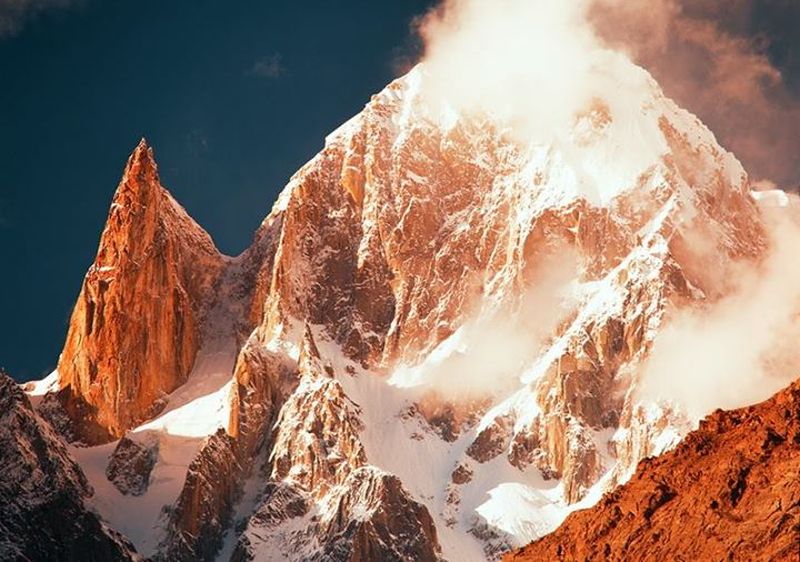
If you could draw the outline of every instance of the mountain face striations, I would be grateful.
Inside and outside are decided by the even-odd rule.
[[[86,276],[71,319],[66,342],[58,364],[61,399],[70,418],[75,436],[91,444],[118,438],[128,430],[159,412],[167,395],[185,382],[192,367],[200,344],[200,326],[207,302],[223,265],[223,260],[210,238],[185,212],[160,184],[152,151],[143,140],[129,158],[122,180],[114,197],[95,261]]]
[[[621,56],[607,55],[600,68],[621,83],[618,99],[595,98],[577,113],[567,132],[548,142],[522,142],[489,115],[436,109],[427,98],[424,64],[385,87],[358,114],[326,138],[324,148],[292,177],[244,253],[234,258],[220,255],[211,240],[160,184],[152,151],[143,141],[132,153],[114,198],[95,262],[84,280],[56,373],[25,388],[39,413],[31,415],[29,432],[46,432],[45,449],[54,451],[75,513],[105,559],[202,560],[490,560],[552,532],[573,510],[588,507],[635,475],[629,484],[600,501],[634,537],[659,532],[666,554],[686,545],[659,527],[664,509],[682,506],[697,485],[687,471],[667,474],[677,454],[639,463],[674,448],[693,426],[678,404],[663,403],[639,391],[653,345],[675,311],[704,309],[730,294],[729,272],[765,259],[771,242],[744,169],[701,122],[668,99],[648,74]],[[719,502],[714,516],[779,521],[795,499],[790,484],[757,499],[746,492],[794,460],[792,418],[775,414],[717,414],[701,428],[708,463],[718,448],[729,453],[742,425],[779,441],[730,461],[744,474],[745,494],[722,491],[729,476],[709,471],[701,497]],[[735,522],[715,518],[720,553],[738,531]],[[611,554],[623,552],[611,529],[586,531],[606,534]],[[32,408],[18,390],[6,384],[19,408]],[[25,555],[33,547],[22,540],[13,547]],[[694,432],[678,451],[700,443]],[[752,545],[766,539],[754,525]],[[657,504],[648,518],[641,502]],[[791,392],[773,401],[785,405]]]

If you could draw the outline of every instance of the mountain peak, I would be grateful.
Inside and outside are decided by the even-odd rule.
[[[125,431],[158,413],[165,405],[164,397],[187,379],[201,341],[200,320],[212,297],[212,289],[225,263],[208,235],[186,212],[160,183],[152,149],[143,138],[129,157],[120,183],[114,196],[95,260],[85,278],[58,367],[62,401],[73,424],[72,436],[87,442],[98,442],[123,435]]]
[[[435,113],[421,93],[425,75],[417,69],[376,95],[359,115],[330,135],[322,152],[294,175],[243,258],[222,259],[210,239],[160,185],[152,149],[143,138],[130,156],[98,252],[75,309],[57,373],[68,413],[86,442],[116,439],[130,430],[158,431],[163,445],[174,441],[166,417],[202,416],[191,435],[228,423],[229,435],[215,433],[195,458],[188,452],[177,466],[162,448],[152,478],[168,472],[184,483],[163,545],[140,544],[170,559],[179,551],[209,552],[228,530],[238,533],[236,560],[316,558],[310,551],[298,551],[297,529],[306,528],[307,543],[334,558],[376,536],[403,559],[446,559],[480,560],[550,532],[579,501],[593,501],[605,487],[621,481],[643,457],[659,454],[685,434],[683,419],[634,392],[649,352],[673,306],[703,306],[717,297],[717,274],[764,251],[761,215],[743,188],[744,170],[701,123],[667,99],[635,68],[622,66],[626,95],[592,102],[562,139],[523,142],[486,116],[468,111]],[[232,503],[248,473],[271,475],[260,501],[241,511],[248,520],[231,521]],[[113,517],[127,509],[117,493],[98,502]],[[157,507],[169,502],[154,485],[143,492]],[[703,236],[705,256],[693,254],[690,236]],[[232,358],[247,330],[251,330],[229,379]],[[229,405],[217,407],[220,396],[231,388]],[[427,536],[422,549],[406,538]],[[148,533],[159,514],[142,520]]]
[[[123,177],[122,185],[127,185],[134,181],[139,185],[146,185],[152,183],[159,183],[159,179],[156,161],[155,161],[153,148],[149,145],[143,136],[128,158]]]

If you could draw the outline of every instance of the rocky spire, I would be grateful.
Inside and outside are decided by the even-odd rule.
[[[165,404],[166,395],[183,383],[190,373],[201,338],[199,327],[214,285],[222,269],[223,259],[208,236],[173,199],[160,183],[152,150],[143,138],[129,158],[121,181],[113,199],[94,264],[89,269],[72,316],[65,345],[58,366],[61,388],[60,400],[70,418],[74,437],[89,442],[97,442],[121,436],[125,431],[157,413]]]
[[[155,163],[153,150],[148,144],[146,139],[143,137],[129,157],[124,172],[124,178],[128,180],[135,178],[140,184],[149,185],[159,184],[159,180],[156,161]]]

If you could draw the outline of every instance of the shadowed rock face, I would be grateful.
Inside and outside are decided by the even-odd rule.
[[[150,477],[158,456],[158,440],[151,443],[139,443],[126,436],[118,442],[106,468],[106,476],[122,494],[139,496],[146,493],[149,485]]]
[[[94,512],[89,510],[84,501],[92,492],[81,470],[70,457],[64,445],[54,431],[34,411],[29,401],[17,384],[4,373],[0,371],[0,464],[2,471],[0,482],[0,560],[49,561],[130,561],[138,559],[132,546],[127,541],[105,526]]]
[[[223,259],[206,233],[193,221],[160,184],[152,151],[143,140],[129,158],[122,180],[114,197],[95,261],[88,271],[71,318],[68,334],[58,365],[61,389],[59,398],[72,422],[72,433],[75,438],[91,443],[114,439],[159,411],[167,394],[185,381],[192,367],[200,342],[200,328],[206,303],[223,266]]]
[[[655,459],[644,459],[629,482],[603,498],[595,507],[571,514],[557,531],[507,556],[504,560],[524,562],[567,560],[621,561],[626,560],[658,561],[663,560],[797,560],[800,553],[800,380],[766,401],[750,407],[729,411],[718,411],[710,415],[673,450]]]
[[[398,478],[371,467],[365,467],[352,472],[334,501],[335,515],[320,529],[325,541],[321,558],[356,562],[413,560],[421,562],[434,562],[440,558],[440,549],[434,523],[426,507],[412,499]]]

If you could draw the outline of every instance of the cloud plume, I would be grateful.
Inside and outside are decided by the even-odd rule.
[[[781,72],[767,57],[773,38],[756,30],[753,23],[758,15],[776,11],[775,2],[748,0],[593,0],[589,18],[602,39],[612,47],[629,53],[633,59],[651,72],[669,96],[701,118],[715,133],[723,145],[739,157],[754,180],[770,180],[784,187],[796,187],[800,181],[800,160],[797,156],[797,148],[800,144],[800,101]],[[786,15],[800,20],[800,3]]]
[[[665,328],[658,336],[642,376],[641,397],[677,402],[695,421],[717,408],[731,409],[764,400],[796,378],[800,369],[800,357],[796,351],[796,342],[800,337],[800,262],[796,259],[800,248],[800,227],[784,211],[768,218],[771,234],[771,250],[766,259],[758,265],[743,266],[736,278],[736,286],[727,297],[707,308],[698,310],[686,309],[674,311]]]
[[[448,0],[421,21],[419,29],[425,44],[425,62],[429,71],[426,92],[433,104],[446,103],[458,109],[492,111],[492,117],[528,137],[547,134],[569,122],[576,110],[587,104],[592,95],[587,85],[590,78],[593,54],[599,47],[596,37],[585,23],[585,4],[583,0],[567,2],[500,0],[493,2],[482,0]]]
[[[790,189],[800,184],[800,158],[796,158],[800,140],[800,98],[768,56],[772,41],[770,35],[756,32],[752,23],[757,15],[776,9],[769,0],[568,0],[557,2],[538,0],[446,0],[416,24],[424,45],[424,60],[438,83],[433,88],[457,106],[489,106],[509,119],[528,135],[554,130],[577,109],[586,104],[586,97],[615,85],[602,83],[603,75],[592,74],[592,57],[605,48],[624,53],[650,72],[675,102],[698,115],[715,133],[724,146],[739,156],[754,181],[770,181]],[[788,17],[800,18],[800,3]]]
[[[534,360],[553,333],[575,307],[575,300],[571,285],[578,281],[582,265],[578,254],[571,246],[559,244],[539,263],[535,277],[517,302],[505,303],[501,307],[486,306],[479,310],[455,333],[430,354],[422,364],[408,368],[400,368],[392,375],[391,384],[402,387],[418,387],[422,392],[432,391],[456,400],[468,400],[505,392],[518,386],[520,371]]]

